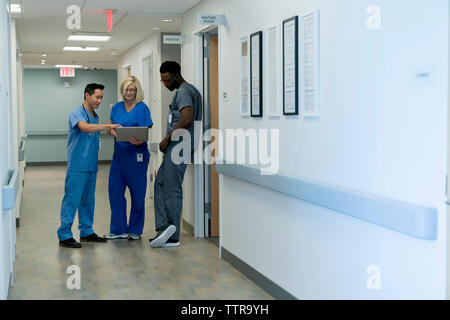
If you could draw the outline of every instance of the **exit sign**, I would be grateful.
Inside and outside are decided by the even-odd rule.
[[[75,70],[74,68],[66,67],[62,67],[64,68],[60,68],[60,77],[75,77]]]

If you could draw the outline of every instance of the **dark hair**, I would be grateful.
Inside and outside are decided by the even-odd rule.
[[[85,88],[84,93],[84,97],[82,98],[86,99],[86,98],[85,94],[88,93],[90,95],[94,94],[96,89],[98,89],[103,90],[105,87],[103,85],[95,83],[89,83]]]
[[[177,75],[181,75],[181,68],[179,64],[177,62],[173,61],[165,61],[160,67],[160,73],[169,73],[176,76]]]

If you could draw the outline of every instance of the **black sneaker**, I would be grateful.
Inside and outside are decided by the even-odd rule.
[[[103,238],[104,237],[100,237],[95,233],[94,233],[90,235],[85,237],[80,237],[80,241],[83,242],[107,242],[107,239]]]
[[[176,231],[176,227],[173,225],[169,225],[169,226],[159,231],[156,237],[152,239],[149,239],[150,245],[153,248],[158,248],[163,246],[168,240]]]
[[[60,239],[59,243],[59,246],[70,248],[81,248],[82,246],[82,244],[78,242],[73,238],[72,238],[61,241]]]

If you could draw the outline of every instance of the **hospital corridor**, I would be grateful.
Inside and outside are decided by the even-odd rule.
[[[198,316],[229,319],[231,315],[275,316],[284,301],[329,300],[450,300],[450,4],[449,0],[84,0],[0,0],[0,299],[12,303],[30,300],[138,300],[146,302],[168,300],[180,304],[154,304],[167,311],[167,318]]]
[[[9,299],[20,300],[24,299],[39,300],[68,299],[131,299],[135,300],[210,299],[241,299],[248,300],[271,299],[273,298],[225,261],[219,259],[217,245],[207,240],[196,239],[185,231],[182,236],[182,245],[179,249],[159,250],[150,250],[147,241],[131,241],[124,239],[95,244],[88,244],[80,250],[72,251],[55,245],[55,227],[59,222],[59,217],[54,213],[59,211],[63,194],[65,167],[61,166],[29,167],[26,173],[26,182],[22,204],[23,218],[17,232],[17,246],[15,268],[15,284],[11,289]],[[107,186],[108,170],[107,165],[102,165],[99,172],[96,207],[95,228],[101,234],[109,230]],[[66,284],[68,276],[66,268],[72,265],[80,266],[81,273],[80,290],[68,290]],[[153,210],[149,200],[147,206],[148,214],[144,234],[149,238],[154,235]]]

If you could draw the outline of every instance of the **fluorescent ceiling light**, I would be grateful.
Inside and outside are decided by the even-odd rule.
[[[21,5],[19,4],[10,4],[9,11],[11,13],[20,13],[22,12],[21,7]]]
[[[46,54],[41,55],[44,57],[45,57],[48,55]]]
[[[158,27],[154,27],[153,30],[160,30],[160,28]]]
[[[95,47],[84,47],[86,48],[78,47],[64,47],[63,51],[97,51],[101,48]]]
[[[164,22],[174,22],[174,20],[172,19],[162,19],[159,21]]]
[[[92,41],[105,42],[107,41],[112,37],[108,36],[82,35],[69,35],[68,41]]]
[[[55,65],[55,68],[80,68],[83,66],[79,65]]]

